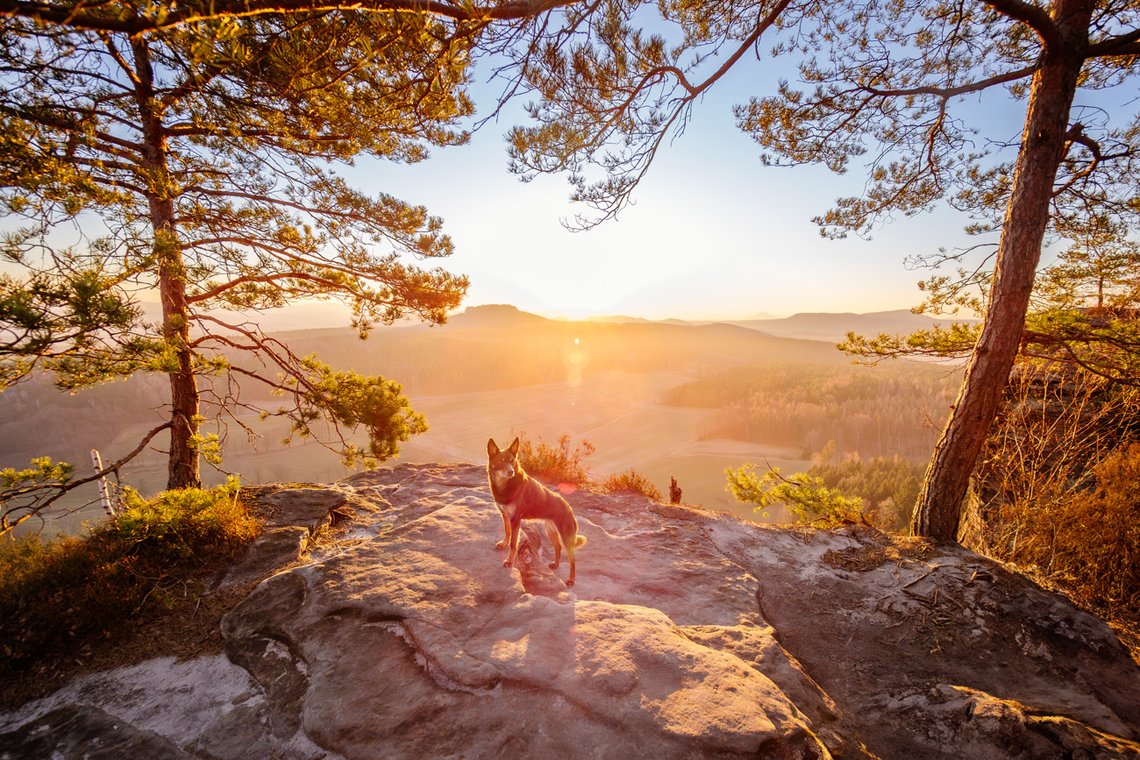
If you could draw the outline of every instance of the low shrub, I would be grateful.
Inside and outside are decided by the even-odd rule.
[[[87,655],[97,644],[115,639],[126,628],[183,606],[197,607],[212,571],[228,565],[239,549],[259,533],[259,524],[238,497],[239,484],[235,480],[211,490],[193,489],[165,492],[147,501],[131,490],[126,495],[126,510],[111,520],[91,529],[86,537],[65,537],[45,542],[34,535],[0,546],[0,676],[17,675],[38,663],[56,658],[77,659]]]
[[[640,493],[656,501],[662,501],[661,491],[657,488],[644,476],[631,468],[619,474],[609,476],[600,483],[600,489],[606,493]]]
[[[259,524],[239,498],[240,486],[235,478],[211,490],[186,489],[163,492],[151,499],[145,499],[132,489],[125,489],[123,510],[101,530],[114,540],[130,545],[144,546],[156,555],[162,555],[173,561],[202,561],[217,553],[250,540],[259,533]]]
[[[596,448],[586,440],[579,445],[570,449],[570,436],[565,434],[560,437],[556,446],[548,445],[541,437],[535,444],[521,432],[518,458],[524,469],[529,475],[549,483],[572,484],[578,486],[584,485],[588,480],[588,466],[584,460],[596,452]]]

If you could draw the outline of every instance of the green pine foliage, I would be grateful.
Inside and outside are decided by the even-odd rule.
[[[159,430],[168,437],[170,487],[198,486],[200,456],[216,461],[227,425],[243,429],[242,415],[263,411],[288,417],[298,435],[312,434],[318,416],[332,428],[318,439],[348,459],[368,463],[394,455],[399,441],[424,429],[422,418],[408,412],[396,385],[380,377],[330,372],[260,330],[249,315],[307,299],[343,302],[359,335],[407,316],[438,324],[461,302],[468,280],[430,264],[454,251],[438,216],[389,194],[367,195],[352,188],[337,170],[362,155],[402,163],[421,161],[436,147],[462,145],[469,138],[464,124],[475,110],[466,90],[477,28],[424,13],[369,13],[349,11],[210,18],[168,29],[149,28],[132,35],[13,15],[0,20],[0,100],[0,210],[11,223],[0,240],[0,253],[10,269],[0,280],[0,391],[38,369],[50,370],[61,388],[75,390],[143,372],[168,376],[167,419]],[[146,290],[161,293],[162,318],[143,320],[137,297]],[[54,231],[76,224],[90,231],[79,246],[64,249]],[[362,427],[372,438],[366,451],[351,446],[346,428]],[[117,13],[120,18],[146,16],[149,6],[128,0]],[[285,399],[276,410],[262,404],[267,390]]]
[[[1061,364],[1081,368],[1109,379],[1129,383],[1140,374],[1140,319],[1140,244],[1132,237],[1126,215],[1085,214],[1056,214],[1052,222],[1071,243],[1050,265],[1042,268],[1034,283],[1034,294],[1026,317],[1018,361],[1044,365]],[[850,336],[840,347],[851,354],[877,359],[906,356],[964,358],[971,353],[982,329],[979,324],[955,323],[951,327],[917,331],[908,335]],[[918,311],[931,314],[984,312],[992,272],[984,267],[955,275],[935,274],[919,284],[926,297]],[[945,264],[943,258],[933,258],[931,264]]]
[[[739,501],[751,504],[761,513],[778,504],[785,505],[798,522],[825,527],[862,519],[863,503],[860,498],[847,496],[836,489],[828,487],[821,478],[801,472],[787,477],[781,475],[778,467],[767,467],[765,471],[758,472],[754,464],[746,464],[737,469],[726,469],[728,484],[726,489]]]
[[[70,464],[54,461],[49,457],[37,457],[32,459],[29,466],[18,470],[11,467],[0,470],[0,540],[22,523],[36,516],[38,503],[38,494],[45,489],[58,489],[70,481],[73,475],[73,468]]]
[[[919,493],[925,468],[925,464],[897,456],[863,458],[854,453],[837,461],[829,459],[813,464],[807,471],[807,475],[819,479],[825,486],[860,499],[864,505],[862,513],[867,521],[882,530],[890,532],[902,532],[907,528]]]
[[[539,99],[528,108],[529,124],[510,131],[511,170],[528,180],[540,174],[564,174],[573,185],[572,199],[587,206],[576,222],[585,228],[618,216],[665,145],[681,137],[705,94],[734,69],[744,81],[765,82],[770,78],[739,70],[782,62],[798,75],[753,91],[732,108],[739,128],[757,143],[763,165],[819,165],[836,174],[861,171],[866,181],[813,219],[825,237],[872,236],[881,225],[944,205],[962,215],[968,233],[986,236],[973,246],[919,250],[911,260],[933,270],[924,311],[986,318],[981,326],[928,332],[913,341],[897,336],[849,340],[848,348],[878,357],[923,353],[960,356],[973,352],[964,381],[936,446],[914,521],[915,529],[937,540],[954,541],[972,467],[999,410],[998,391],[1019,351],[1069,360],[1106,375],[1134,383],[1136,332],[1125,319],[1103,334],[1099,318],[1080,325],[1066,318],[1038,337],[1026,312],[1046,313],[1029,304],[1049,234],[1093,248],[1096,236],[1083,234],[1091,218],[1108,215],[1107,240],[1137,228],[1138,146],[1134,23],[1120,22],[1135,9],[1132,1],[952,4],[906,0],[882,3],[842,0],[820,4],[694,2],[609,4],[603,12],[569,16],[573,31],[519,57],[525,80]],[[1010,140],[996,122],[968,104],[982,96],[1023,106],[1025,140]],[[1092,91],[1114,104],[1088,119],[1087,99]],[[1072,258],[1071,263],[1095,277],[1108,270]],[[1089,351],[1095,342],[1119,351]],[[737,416],[753,423],[746,407]]]
[[[336,371],[313,356],[308,356],[301,361],[306,374],[302,377],[290,378],[286,382],[293,390],[294,407],[280,407],[276,413],[290,420],[292,434],[306,438],[314,435],[313,423],[324,418],[350,429],[361,428],[367,432],[369,441],[367,449],[346,441],[341,442],[340,454],[347,467],[362,464],[370,466],[398,455],[399,443],[428,429],[426,419],[412,408],[400,384],[379,376],[367,376],[349,371]]]

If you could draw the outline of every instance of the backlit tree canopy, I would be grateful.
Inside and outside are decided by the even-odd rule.
[[[595,211],[578,221],[587,226],[614,216],[623,207],[660,148],[682,129],[701,96],[742,61],[795,62],[798,76],[735,107],[736,123],[759,143],[763,162],[778,165],[823,164],[833,171],[864,170],[868,179],[861,195],[841,198],[817,219],[824,235],[866,234],[897,215],[914,215],[941,201],[967,214],[974,231],[1000,232],[986,287],[984,319],[955,410],[934,453],[915,517],[915,531],[938,539],[954,540],[967,483],[1019,347],[1043,240],[1050,222],[1102,214],[1133,220],[1140,209],[1136,76],[1140,53],[1140,4],[1127,0],[1094,3],[1090,0],[933,2],[906,0],[886,3],[770,0],[744,4],[682,0],[653,4],[600,0],[586,9],[570,9],[560,36],[522,61],[524,78],[533,88],[532,123],[511,132],[512,168],[524,177],[564,171],[574,184],[574,197]],[[1021,137],[985,134],[987,103],[1017,103],[1025,109]]]
[[[37,365],[55,371],[61,385],[74,388],[142,370],[169,374],[171,387],[170,419],[150,434],[170,430],[170,487],[198,484],[198,456],[214,447],[202,421],[257,412],[240,392],[244,385],[282,397],[264,412],[289,418],[295,433],[307,436],[315,419],[328,419],[337,429],[364,426],[372,443],[361,451],[341,435],[337,444],[346,457],[384,458],[425,423],[388,379],[334,372],[314,357],[298,357],[242,315],[308,298],[337,299],[351,306],[360,333],[410,314],[437,323],[460,302],[467,281],[429,264],[453,251],[440,219],[391,195],[365,196],[336,175],[335,165],[362,154],[408,163],[427,157],[429,147],[465,143],[464,120],[474,109],[465,91],[474,35],[427,14],[330,12],[210,20],[132,36],[114,31],[83,31],[10,16],[0,22],[0,201],[8,222],[2,252],[11,265],[0,282],[0,331],[3,383],[14,382]],[[160,293],[162,315],[151,325],[140,313],[139,296],[145,289]]]
[[[1025,361],[1079,368],[1112,383],[1140,385],[1140,246],[1123,225],[1101,214],[1055,222],[1068,242],[1053,262],[1041,269],[1036,280],[1018,354]],[[976,323],[953,323],[950,327],[921,330],[907,336],[881,335],[871,338],[851,334],[841,347],[848,352],[875,359],[900,356],[968,357],[983,329]],[[920,284],[928,297],[922,309],[934,312],[963,310],[983,312],[993,272],[985,267],[933,276]]]
[[[551,9],[570,4],[574,0],[509,0],[489,3],[451,2],[444,0],[295,0],[169,0],[163,3],[105,2],[92,3],[85,0],[62,0],[58,2],[44,2],[40,0],[0,0],[0,18],[20,18],[47,25],[55,25],[75,30],[119,33],[134,36],[225,18],[246,18],[350,10],[387,14],[426,15],[462,23],[477,24],[533,18]]]

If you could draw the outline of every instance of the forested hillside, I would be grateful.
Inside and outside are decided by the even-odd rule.
[[[948,328],[956,323],[975,323],[970,319],[939,319],[907,309],[856,314],[852,313],[798,313],[788,317],[741,320],[733,321],[733,324],[758,330],[772,335],[810,340],[840,342],[851,332],[864,335],[893,334],[907,334],[921,329]]]
[[[141,423],[159,424],[156,412],[168,390],[166,378],[159,376],[137,375],[128,380],[108,382],[77,393],[68,393],[57,388],[49,375],[39,374],[0,393],[0,467],[21,465],[33,456],[49,455],[86,465],[88,449],[105,447],[125,426]]]
[[[801,363],[739,366],[725,369],[670,390],[664,401],[672,405],[723,409],[714,427],[707,431],[707,436],[798,447],[809,453],[819,451],[831,440],[839,452],[873,456],[928,457],[953,401],[961,377],[958,370],[945,366],[898,362],[873,366],[822,367]]]
[[[794,361],[809,365],[848,366],[849,360],[830,343],[775,337],[754,330],[726,324],[701,325],[652,322],[616,324],[588,321],[549,320],[508,306],[472,307],[440,327],[418,326],[376,331],[363,343],[349,330],[294,331],[280,335],[300,355],[318,350],[324,360],[337,367],[384,375],[400,382],[407,393],[420,395],[482,391],[566,381],[579,373],[615,371],[638,373],[666,370],[700,371],[735,365]]]

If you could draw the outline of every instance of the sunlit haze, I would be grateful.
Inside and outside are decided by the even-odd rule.
[[[976,243],[962,232],[967,220],[947,210],[894,221],[876,232],[873,239],[826,240],[811,219],[827,210],[838,196],[859,193],[864,179],[858,169],[841,178],[820,167],[774,168],[761,165],[758,147],[734,125],[730,105],[745,100],[752,89],[727,82],[696,109],[686,133],[664,147],[633,197],[635,204],[615,219],[586,232],[570,232],[562,222],[590,210],[568,202],[571,187],[559,177],[542,177],[525,184],[508,173],[504,131],[525,118],[515,107],[474,135],[468,146],[437,150],[429,160],[412,166],[363,160],[348,172],[352,182],[368,192],[384,192],[421,204],[444,219],[444,229],[454,240],[456,253],[441,265],[471,278],[466,304],[508,303],[545,316],[577,318],[618,314],[650,318],[723,319],[811,312],[862,312],[909,308],[921,301],[915,284],[923,275],[904,266],[907,256]]]
[[[735,126],[731,108],[764,87],[744,70],[724,79],[694,111],[686,132],[664,146],[620,217],[586,231],[571,231],[565,223],[592,210],[569,202],[571,187],[562,177],[542,176],[526,184],[508,172],[504,134],[512,125],[526,123],[521,102],[509,104],[497,120],[484,124],[466,146],[435,150],[428,160],[410,166],[364,157],[342,171],[352,186],[369,194],[385,193],[421,205],[441,219],[456,248],[448,259],[420,262],[469,276],[471,283],[463,306],[505,303],[548,317],[577,318],[619,315],[655,319],[714,320],[780,316],[801,312],[870,312],[910,308],[922,301],[916,283],[928,273],[907,268],[906,258],[979,243],[962,231],[969,219],[944,208],[910,218],[896,218],[875,231],[872,239],[827,240],[811,218],[827,211],[839,196],[860,194],[865,177],[861,166],[840,177],[819,166],[765,167],[759,159],[759,148]],[[350,319],[344,306],[295,304],[263,318],[269,329],[339,326]],[[1016,108],[995,109],[986,116],[996,134],[1007,140],[1019,131]],[[481,83],[474,90],[484,110],[491,107],[498,86]],[[982,107],[972,101],[961,105],[968,111]]]

